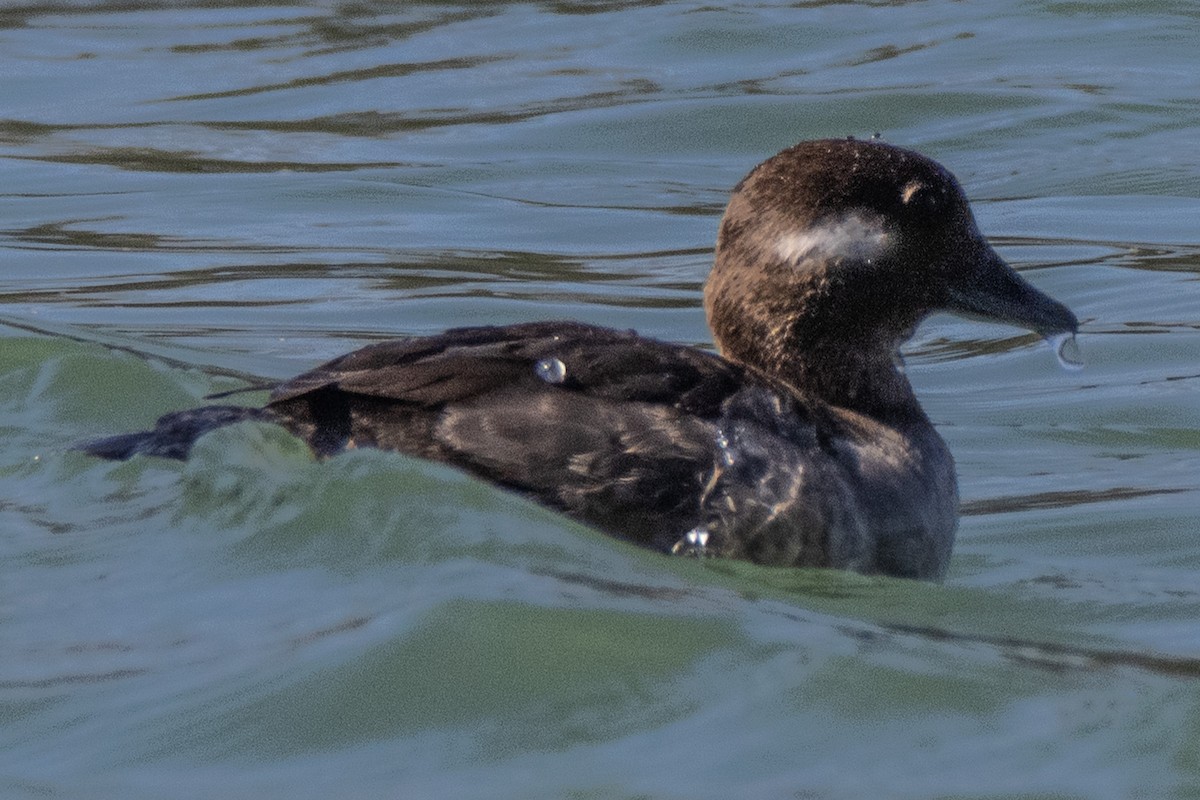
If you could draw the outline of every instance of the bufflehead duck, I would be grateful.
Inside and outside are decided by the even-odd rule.
[[[304,438],[320,457],[351,447],[377,447],[448,463],[621,538],[664,552],[733,557],[765,564],[837,568],[922,579],[941,579],[948,566],[957,524],[958,498],[953,459],[897,365],[899,347],[930,312],[945,310],[1022,326],[1047,336],[1075,333],[1077,320],[1067,308],[1028,284],[984,241],[957,180],[939,164],[919,154],[877,141],[847,140],[803,141],[756,166],[735,188],[719,229],[715,265],[705,286],[704,305],[720,354],[570,321],[453,329],[436,336],[382,342],[354,351],[277,386],[263,408],[219,405],[166,414],[152,430],[85,443],[80,449],[103,458],[126,459],[138,454],[185,459],[196,439],[214,428],[246,420],[273,422]]]

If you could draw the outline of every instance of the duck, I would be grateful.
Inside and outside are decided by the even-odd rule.
[[[930,313],[945,311],[1025,328],[1047,337],[1074,336],[1079,324],[1070,309],[1031,285],[996,253],[981,233],[959,181],[941,164],[916,152],[872,138],[801,141],[759,164],[735,186],[719,226],[714,263],[704,288],[704,308],[717,351],[666,342],[627,331],[563,320],[453,328],[441,334],[372,343],[274,386],[264,406],[211,405],[164,414],[150,430],[101,438],[78,446],[95,457],[123,460],[142,455],[186,460],[198,438],[217,428],[248,421],[279,425],[305,441],[319,459],[360,447],[380,448],[450,465],[623,540],[666,554],[741,559],[764,565],[837,569],[920,580],[943,580],[949,566],[958,522],[958,488],[953,456],[920,404],[902,367],[900,348]]]

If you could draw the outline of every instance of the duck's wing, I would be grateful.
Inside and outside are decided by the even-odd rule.
[[[269,397],[272,405],[288,402],[317,391],[336,389],[344,393],[429,407],[468,399],[516,385],[541,387],[543,391],[573,391],[621,400],[668,404],[692,413],[712,415],[743,378],[746,369],[701,350],[642,337],[633,332],[569,322],[536,322],[516,325],[456,328],[434,336],[386,341],[348,353],[277,386]]]
[[[276,388],[267,407],[323,454],[349,446],[376,446],[446,462],[526,494],[592,524],[646,544],[669,547],[700,515],[700,497],[713,469],[722,404],[746,385],[748,371],[711,353],[640,337],[632,333],[574,323],[554,322],[451,330],[433,337],[377,343],[331,361]]]

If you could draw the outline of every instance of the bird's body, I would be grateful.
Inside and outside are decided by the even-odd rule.
[[[143,454],[184,458],[196,438],[211,429],[244,419],[276,422],[303,438],[323,457],[349,447],[378,447],[449,463],[615,535],[663,551],[729,556],[770,564],[832,567],[918,578],[941,578],[948,565],[957,519],[957,490],[952,457],[896,365],[898,347],[929,312],[944,308],[1025,325],[1046,334],[1076,329],[1071,312],[1021,280],[986,244],[952,175],[918,154],[875,142],[827,140],[802,143],[761,164],[738,186],[722,224],[715,266],[706,288],[706,306],[721,355],[604,328],[563,321],[455,329],[430,337],[382,342],[348,354],[276,387],[264,409],[214,405],[165,416],[154,430],[96,441],[82,448],[111,459]]]

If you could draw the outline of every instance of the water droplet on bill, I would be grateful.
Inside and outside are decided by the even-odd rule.
[[[1078,370],[1083,368],[1084,361],[1074,333],[1066,332],[1047,337],[1047,340],[1052,347],[1061,366],[1068,370]]]

